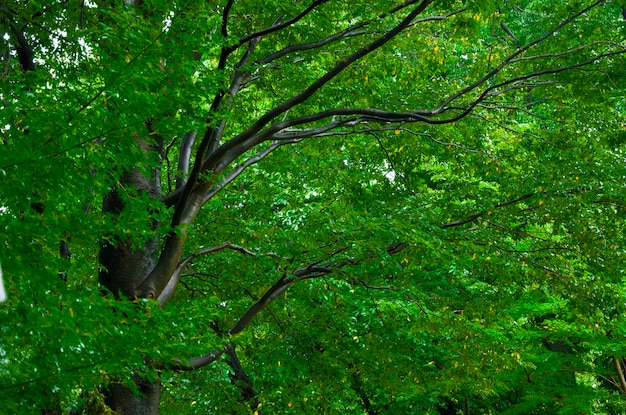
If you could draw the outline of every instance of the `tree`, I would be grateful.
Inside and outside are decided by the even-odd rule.
[[[610,2],[442,2],[409,0],[401,3],[314,1],[307,3],[225,1],[222,5],[159,0],[112,2],[2,2],[5,46],[2,97],[1,215],[5,238],[0,250],[7,288],[0,347],[1,394],[9,412],[84,413],[156,414],[162,400],[169,412],[301,412],[408,413],[485,413],[610,412],[624,393],[623,246],[624,192],[618,180],[623,178],[623,24],[619,6]],[[210,390],[197,391],[199,378]]]

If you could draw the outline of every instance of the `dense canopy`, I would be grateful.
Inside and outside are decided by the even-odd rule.
[[[626,402],[626,248],[624,241],[626,206],[626,7],[617,1],[541,0],[440,1],[236,0],[12,1],[0,1],[3,34],[0,116],[0,259],[7,298],[0,305],[0,402],[5,413],[77,414],[335,413],[366,414],[620,414]]]

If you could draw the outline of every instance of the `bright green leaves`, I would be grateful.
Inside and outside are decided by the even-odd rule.
[[[293,147],[283,146],[247,170],[208,202],[189,229],[184,255],[228,242],[240,247],[195,257],[182,272],[180,287],[167,308],[101,297],[96,281],[99,243],[129,245],[131,253],[171,231],[171,208],[128,177],[157,178],[167,194],[178,174],[178,149],[186,133],[197,132],[196,150],[207,125],[217,127],[223,143],[240,135],[270,110],[296,96],[346,58],[399,23],[409,8],[391,14],[388,2],[325,2],[285,30],[272,29],[224,57],[247,36],[293,18],[313,3],[235,1],[223,33],[223,4],[151,1],[140,7],[69,6],[32,3],[15,13],[43,58],[36,72],[22,74],[10,54],[2,84],[2,143],[0,147],[0,253],[9,300],[1,305],[0,385],[7,411],[52,407],[57,399],[67,411],[77,402],[98,400],[96,389],[116,380],[132,386],[132,374],[151,381],[164,372],[164,412],[196,413],[265,412],[437,413],[446,409],[476,413],[588,413],[612,410],[623,401],[616,395],[613,357],[624,357],[624,119],[622,38],[623,26],[616,4],[600,5],[524,50],[585,5],[580,2],[437,2],[389,43],[354,62],[305,101],[278,116],[265,127],[331,109],[370,108],[406,113],[431,110],[420,123],[391,123],[383,117],[350,114],[294,124],[240,156],[258,156],[278,140],[321,129]],[[258,403],[241,401],[241,384],[231,382],[232,369],[224,356],[204,371],[183,375],[168,371],[173,364],[220,348],[232,341],[257,393]],[[312,264],[339,268],[329,274],[293,283],[232,339],[227,332],[281,278],[294,282],[295,272]],[[100,213],[101,201],[114,190],[125,209]],[[227,167],[219,176],[205,170],[200,177],[211,183],[230,173]],[[72,260],[59,256],[59,242],[70,242]],[[328,122],[352,121],[330,129]],[[436,122],[466,117],[449,125]],[[211,113],[212,102],[223,104]]]

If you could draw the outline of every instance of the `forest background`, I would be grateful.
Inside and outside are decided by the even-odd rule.
[[[431,1],[242,0],[28,1],[0,1],[3,36],[0,115],[0,257],[7,297],[0,305],[0,412],[9,414],[308,413],[394,414],[622,414],[626,396],[626,286],[624,281],[626,192],[625,5],[617,1]]]

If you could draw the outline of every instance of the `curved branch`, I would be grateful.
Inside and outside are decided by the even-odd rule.
[[[226,125],[226,119],[223,119],[217,128],[208,125],[203,138],[196,152],[194,164],[187,183],[183,186],[181,191],[175,202],[176,206],[171,223],[173,227],[183,224],[183,216],[197,181],[203,170],[203,162],[206,157],[214,153],[221,139],[222,134]],[[260,40],[260,36],[250,39],[248,48],[234,68],[233,78],[228,89],[220,91],[214,98],[208,114],[216,114],[222,106],[222,103],[227,93],[232,96],[236,95],[242,84],[244,73],[237,69],[246,64],[255,48]],[[221,51],[219,64],[217,70],[224,70],[227,59],[235,49],[223,47]],[[223,34],[227,34],[227,30],[226,26],[228,17],[229,10],[232,5],[233,0],[229,0],[223,15],[223,24],[222,28]],[[207,125],[211,121],[207,120]]]
[[[210,364],[217,360],[221,355],[225,353],[226,349],[224,348],[216,348],[210,352],[200,357],[190,359],[186,362],[179,359],[175,360],[174,364],[167,366],[169,370],[170,369],[174,371],[192,371],[201,368]]]
[[[561,29],[566,26],[579,17],[601,4],[605,2],[605,0],[598,0],[586,8],[574,14],[548,31],[543,35],[535,39],[525,46],[520,48],[505,59],[495,68],[473,83],[464,88],[452,95],[442,102],[435,112],[440,112],[458,98],[468,93],[477,89],[499,73],[506,67],[512,63],[520,56],[528,50],[547,39]]]
[[[301,141],[303,139],[292,139],[290,140],[284,140],[275,142],[257,154],[250,157],[237,166],[218,183],[209,190],[205,196],[205,203],[213,197],[227,185],[237,178],[242,173],[249,167],[259,162],[268,156],[272,152],[279,147],[290,144],[293,144]]]
[[[354,263],[350,258],[339,262],[330,262],[319,266],[322,260],[312,263],[306,267],[297,269],[292,272],[291,276],[284,275],[269,289],[265,293],[257,302],[250,307],[231,329],[228,334],[232,336],[242,331],[251,321],[256,315],[264,309],[290,287],[295,282],[308,279],[319,278],[345,266]],[[346,247],[336,251],[329,255],[330,258],[350,248]]]
[[[257,397],[257,392],[254,388],[251,380],[244,370],[236,352],[235,345],[231,344],[225,347],[226,354],[229,356],[229,365],[233,371],[230,375],[231,381],[233,385],[239,388],[242,396],[242,400],[249,403],[250,408],[253,410],[257,408],[259,403]],[[254,412],[258,414],[258,410]]]
[[[520,83],[520,82],[549,75],[553,75],[564,72],[585,67],[605,58],[626,53],[626,47],[624,49],[601,54],[579,63],[561,67],[539,71],[517,77],[512,78],[493,85],[487,88],[475,99],[466,105],[467,105],[459,114],[448,119],[434,120],[431,121],[432,124],[444,124],[456,122],[470,114],[474,108],[491,96],[500,94],[499,89],[503,87],[509,87],[509,89],[516,89],[513,85]],[[436,114],[442,114],[451,110],[461,108],[455,107],[444,107],[440,106],[432,112]],[[453,94],[456,96],[455,100],[462,96],[458,94]],[[446,102],[451,103],[453,100],[447,98]]]
[[[180,281],[182,273],[192,260],[200,256],[205,255],[227,249],[237,251],[247,255],[255,257],[255,253],[237,245],[235,245],[229,242],[226,242],[220,245],[202,249],[191,254],[181,261],[176,268],[171,277],[157,298],[158,302],[161,307],[172,297]]]
[[[211,126],[211,119],[206,119],[207,125],[202,141],[197,149],[193,167],[187,182],[182,188],[180,195],[176,201],[176,205],[171,223],[172,228],[185,223],[184,218],[186,212],[189,208],[189,203],[197,181],[202,171],[203,160],[209,152],[214,144],[218,142],[218,136],[221,130]],[[222,46],[219,61],[217,67],[217,71],[222,71],[225,69],[227,60],[233,51],[237,49],[240,45],[233,47]],[[228,35],[227,26],[231,8],[235,0],[228,0],[222,14],[222,21],[221,32],[225,39]],[[221,89],[213,99],[209,112],[209,114],[216,114],[227,91]]]
[[[25,36],[24,31],[26,24],[20,27],[13,21],[13,15],[17,13],[10,9],[6,3],[3,1],[0,5],[0,10],[4,16],[7,24],[16,41],[16,50],[21,68],[23,72],[35,71],[34,60],[34,54],[31,46]]]
[[[256,61],[257,64],[267,64],[293,52],[316,49],[334,42],[345,38],[359,36],[364,34],[373,33],[365,30],[359,30],[374,23],[374,19],[372,19],[355,24],[340,32],[334,34],[318,41],[293,45],[288,46],[263,58]],[[466,10],[468,8],[463,8],[438,16],[433,16],[417,19],[411,22],[409,26],[429,21],[434,21],[443,20]],[[395,7],[392,11],[377,16],[376,19],[381,19],[388,15],[395,13],[408,5],[406,2],[402,7]]]
[[[301,139],[315,136],[323,130],[328,131],[332,128],[327,128],[303,130],[296,133],[278,134],[290,127],[317,121],[335,116],[351,116],[356,118],[336,122],[333,128],[345,125],[354,125],[365,122],[386,123],[409,123],[422,122],[435,125],[449,124],[458,121],[472,113],[475,108],[489,97],[501,94],[501,88],[505,87],[509,90],[519,88],[524,81],[564,72],[584,67],[608,57],[626,53],[626,48],[601,54],[576,64],[539,71],[509,79],[485,88],[478,97],[461,107],[444,106],[440,105],[437,109],[429,111],[399,112],[386,111],[372,108],[343,108],[326,110],[318,113],[280,122],[241,141],[247,133],[242,133],[222,146],[220,157],[217,161],[210,157],[205,164],[204,169],[211,169],[215,172],[219,172],[239,156],[264,141],[270,139],[279,139],[285,137],[297,137]],[[443,114],[455,110],[461,111],[453,116],[446,118],[435,118],[434,116]],[[455,93],[444,101],[450,104],[455,100],[461,98],[464,94]],[[484,82],[472,84],[474,89],[478,89]],[[465,93],[470,92],[468,88],[464,88]],[[216,163],[211,168],[210,162]]]
[[[442,229],[445,229],[453,227],[461,226],[465,224],[470,223],[478,219],[488,212],[484,211],[472,215],[464,219],[459,220],[442,225],[438,226]],[[525,194],[515,199],[505,201],[494,205],[493,208],[499,208],[518,203],[522,201],[534,197],[540,193],[528,193],[530,194]]]
[[[221,157],[235,147],[241,146],[246,151],[264,140],[253,139],[251,142],[249,140],[271,121],[288,110],[304,102],[322,87],[337,76],[350,65],[360,59],[366,56],[373,51],[381,47],[403,30],[421,13],[431,4],[433,0],[424,0],[400,22],[400,23],[372,42],[342,60],[332,68],[297,95],[283,102],[267,112],[262,116],[249,128],[223,145],[210,156],[205,163],[205,168],[212,171],[220,161]],[[413,4],[418,2],[416,0],[406,3]]]
[[[239,40],[238,44],[232,47],[235,49],[255,38],[262,37],[274,32],[280,31],[281,30],[296,23],[310,13],[316,8],[321,5],[329,1],[330,0],[314,0],[313,3],[297,15],[291,19],[283,23],[279,24],[266,28],[254,33],[248,35]]]
[[[284,48],[276,52],[256,61],[257,64],[266,64],[274,61],[284,56],[294,52],[315,49],[329,44],[338,40],[350,37],[357,36],[368,33],[367,31],[356,31],[358,29],[372,23],[370,22],[362,22],[342,31],[318,41],[314,42],[292,45]]]
[[[253,317],[269,305],[274,300],[290,287],[297,280],[283,276],[263,295],[261,299],[251,306],[230,330],[229,335],[234,335],[240,332],[249,324]]]
[[[257,314],[265,309],[268,305],[282,294],[295,282],[310,279],[318,278],[333,272],[348,265],[355,264],[355,259],[347,258],[342,260],[329,262],[321,264],[322,260],[316,261],[305,267],[296,269],[292,272],[290,276],[284,275],[270,288],[268,289],[262,297],[247,310],[228,332],[228,336],[233,336],[243,331]],[[188,371],[197,369],[212,363],[224,353],[228,351],[229,345],[222,346],[224,347],[214,349],[205,355],[185,362],[181,360],[176,360],[176,364],[168,368],[177,371]],[[403,242],[390,244],[386,249],[390,255],[396,254],[406,248],[409,245]],[[347,246],[334,251],[327,256],[329,260],[351,248]],[[226,249],[221,246],[229,244],[228,242],[219,246],[206,249],[215,251],[221,249]],[[365,287],[375,289],[393,289],[393,287]],[[246,253],[250,252],[241,247]],[[272,257],[273,254],[266,254]]]
[[[176,182],[175,188],[178,189],[184,186],[189,170],[189,166],[192,148],[194,143],[197,136],[197,132],[189,132],[185,134],[180,147],[178,158],[178,164]]]
[[[230,13],[230,11],[234,3],[234,0],[228,0],[228,1],[223,10],[222,15],[222,20],[221,33],[224,38],[228,38],[228,21]]]

